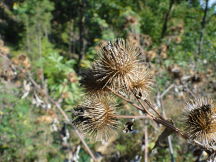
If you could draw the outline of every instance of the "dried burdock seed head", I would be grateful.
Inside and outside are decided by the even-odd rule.
[[[213,104],[212,100],[205,98],[201,98],[193,100],[192,100],[187,104],[186,108],[185,112],[186,110],[185,116],[184,123],[186,127],[185,131],[188,136],[190,139],[194,139],[202,143],[203,145],[208,146],[209,146],[216,141],[216,108]]]
[[[84,103],[82,106],[79,106],[73,110],[75,110],[77,116],[73,122],[78,128],[80,131],[92,138],[99,141],[103,140],[107,140],[112,133],[113,135],[114,130],[117,126],[118,122],[115,114],[114,107],[114,106],[110,104],[110,101],[106,98],[100,97],[102,98],[94,97],[89,97]]]
[[[143,66],[140,66],[136,71],[135,75],[133,76],[133,80],[131,82],[131,88],[134,94],[138,97],[145,97],[147,96],[149,91],[151,88],[153,83],[152,78],[152,77],[149,72],[147,68]]]
[[[107,92],[109,91],[104,85],[107,83],[98,81],[96,73],[91,69],[86,69],[88,70],[83,71],[81,75],[82,77],[82,79],[80,81],[81,85],[84,87],[88,94],[89,92],[91,96],[93,94],[96,95],[103,95]]]
[[[100,81],[101,85],[108,86],[112,87],[110,88],[118,89],[122,87],[128,88],[129,89],[131,85],[131,81],[136,69],[138,65],[138,59],[137,57],[139,53],[139,49],[133,46],[128,42],[122,39],[118,39],[114,42],[109,42],[101,47],[101,51],[99,60],[98,60],[94,63],[92,68],[95,73],[95,77],[96,77],[98,84]]]

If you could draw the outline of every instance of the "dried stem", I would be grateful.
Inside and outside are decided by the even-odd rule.
[[[174,84],[171,84],[167,89],[162,92],[164,93],[161,93],[160,98],[163,98],[174,86]]]
[[[164,125],[164,126],[169,128],[173,130],[175,132],[181,136],[185,139],[188,139],[188,137],[184,134],[169,121],[162,118],[160,118],[156,117],[147,111],[146,110],[144,107],[144,106],[136,96],[135,97],[138,101],[141,104],[142,108],[139,106],[135,104],[130,100],[124,97],[116,92],[110,88],[108,88],[113,94],[124,100],[129,103],[133,106],[139,110],[141,110],[143,112],[148,113],[146,114],[149,118],[150,119],[151,119],[160,124]]]
[[[174,126],[173,125],[171,122],[166,120],[162,118],[158,118],[154,116],[150,113],[144,109],[144,106],[140,100],[135,96],[139,103],[141,104],[142,108],[139,106],[135,104],[130,100],[124,97],[113,90],[109,88],[110,91],[115,95],[129,103],[138,109],[147,113],[148,118],[153,120],[158,123],[164,125],[166,127],[168,127],[181,136],[185,139],[187,139],[187,136],[180,131],[179,129]]]
[[[131,92],[142,107],[146,112],[147,113],[151,116],[154,117],[154,115],[149,112],[145,107],[142,102],[142,100],[138,97],[137,97],[135,93],[133,93],[132,89]],[[162,120],[163,118],[160,114],[151,104],[146,98],[144,101],[145,103],[146,101],[146,104],[159,116]]]
[[[147,113],[147,114],[153,118],[155,118],[155,116],[147,110],[140,99],[138,99],[135,95],[135,99],[136,98],[138,102]]]
[[[149,144],[148,139],[148,128],[147,123],[145,123],[144,130],[145,140],[144,138],[145,142],[145,152],[144,150],[145,158],[145,162],[148,162],[148,142]]]
[[[171,137],[173,136],[169,136],[167,137],[169,148],[169,150],[171,158],[171,162],[175,162],[174,152],[172,144],[172,142]]]
[[[158,116],[159,117],[162,119],[164,119],[163,115],[162,117],[161,114],[155,109],[157,108],[153,108],[155,107],[151,104],[151,102],[146,99],[143,101],[155,112]]]
[[[130,115],[115,115],[114,117],[121,119],[151,119],[147,116],[141,115],[134,115],[136,116]]]
[[[145,110],[142,110],[144,109],[132,102],[132,101],[125,97],[116,92],[112,89],[108,87],[108,88],[113,94],[127,102],[136,108],[140,110],[145,113],[146,113]]]
[[[156,118],[154,119],[153,120],[160,124],[165,125],[163,126],[167,127],[171,129],[179,135],[183,137],[184,139],[188,139],[188,138],[185,134],[181,132],[182,131],[174,126],[173,125],[170,121],[158,118]]]
[[[156,100],[157,100],[158,105],[161,109],[163,117],[166,118],[166,116],[163,106],[162,100],[165,95],[174,87],[174,84],[171,84],[168,88],[163,91],[163,93],[159,94],[158,95]],[[167,137],[169,148],[170,155],[171,159],[171,162],[175,162],[174,150],[173,149],[172,141],[171,137],[172,137],[171,135]]]

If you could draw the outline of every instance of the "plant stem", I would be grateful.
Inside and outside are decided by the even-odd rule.
[[[149,117],[148,116],[140,115],[134,115],[136,116],[130,115],[115,115],[114,117],[121,119],[149,119]]]
[[[164,118],[154,107],[151,103],[151,102],[146,99],[143,101],[157,114],[161,119],[165,119]]]
[[[116,92],[110,88],[108,86],[108,88],[113,94],[127,102],[138,109],[145,113],[146,113],[145,110],[142,110],[144,109],[134,103],[130,100]]]
[[[147,124],[149,123],[145,123],[144,130],[145,140],[144,138],[145,144],[145,149],[144,153],[145,157],[144,155],[145,159],[145,162],[148,162],[148,143],[149,145],[148,138],[148,128]],[[147,122],[147,121],[146,120],[146,122]]]
[[[139,106],[135,104],[130,100],[124,97],[116,92],[110,88],[108,88],[113,94],[124,100],[129,103],[133,106],[139,110],[140,110],[145,113],[147,114],[145,115],[147,115],[149,119],[151,119],[160,124],[162,124],[162,125],[171,129],[175,132],[181,136],[185,139],[188,139],[188,137],[184,134],[177,128],[175,126],[174,127],[172,123],[169,122],[171,121],[164,120],[166,119],[156,117],[149,112],[144,108],[144,106],[136,96],[135,97],[138,101],[141,104],[142,108]]]

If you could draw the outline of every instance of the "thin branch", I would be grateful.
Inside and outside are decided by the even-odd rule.
[[[170,121],[162,119],[156,118],[153,119],[153,120],[158,123],[164,125],[166,127],[170,128],[171,129],[179,135],[185,139],[189,139],[188,138],[185,134],[181,132],[182,131],[174,126],[173,125]]]
[[[145,141],[145,162],[148,162],[148,129],[147,122],[144,127]]]
[[[172,142],[171,137],[173,136],[169,136],[167,137],[169,148],[169,150],[171,158],[171,162],[175,162],[174,152],[172,144]]]
[[[150,116],[153,118],[156,117],[146,109],[139,97],[137,97],[137,96],[131,89],[131,92],[138,102],[142,107],[145,112]]]
[[[115,115],[114,117],[121,119],[152,119],[150,117],[142,115],[134,115],[136,116],[132,115]]]
[[[158,94],[157,99],[158,106],[162,109],[162,114],[166,119],[166,116],[163,106],[162,100],[165,95],[174,87],[174,84],[171,84],[168,88],[163,91],[162,94]],[[175,162],[174,152],[173,149],[171,135],[167,137],[169,148],[170,156],[171,158],[171,162]]]
[[[156,107],[155,109],[151,102],[146,99],[144,101],[156,114],[162,119],[164,119],[156,109]]]
[[[142,111],[142,112],[146,110],[142,110],[144,109],[132,102],[132,101],[125,97],[116,92],[112,89],[108,87],[108,88],[113,94],[127,102],[136,108]],[[144,113],[146,113],[145,111]]]
[[[174,86],[174,84],[171,84],[168,88],[163,91],[163,93],[161,93],[160,98],[163,98]]]
[[[156,117],[154,115],[147,110],[140,99],[135,96],[135,98],[136,98],[138,102],[146,112],[147,114],[153,118]]]
[[[139,110],[142,110],[140,111],[145,112],[148,117],[156,122],[165,126],[166,127],[168,127],[181,136],[185,139],[187,139],[187,136],[180,131],[179,129],[174,126],[173,125],[170,121],[160,118],[155,117],[150,113],[149,115],[149,112],[135,104],[130,100],[124,97],[116,92],[110,88],[108,88],[113,94],[119,97],[132,105]],[[140,104],[142,104],[138,99],[137,99]]]

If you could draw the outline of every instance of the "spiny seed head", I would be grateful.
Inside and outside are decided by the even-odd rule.
[[[93,139],[101,141],[102,140],[107,140],[117,126],[118,122],[116,117],[115,116],[114,106],[110,104],[110,103],[107,98],[101,97],[102,98],[94,97],[89,97],[84,103],[82,106],[78,106],[74,111],[79,112],[77,116],[73,122],[80,130],[81,131],[86,135],[87,135],[94,138]]]
[[[80,81],[81,84],[90,95],[96,95],[98,96],[106,94],[109,90],[105,87],[103,86],[107,83],[98,81],[96,73],[91,69],[88,69],[86,70],[81,74],[82,78]]]
[[[139,66],[137,70],[136,71],[136,72],[133,77],[133,80],[131,82],[131,88],[133,92],[136,96],[142,97],[146,97],[148,93],[149,90],[151,89],[152,85],[153,84],[151,75],[149,73],[147,68],[143,66]]]
[[[216,140],[216,108],[213,104],[212,100],[205,98],[200,98],[198,99],[192,100],[187,104],[186,109],[185,117],[184,122],[186,127],[185,128],[186,134],[190,137],[188,138],[194,139],[198,141],[207,146],[208,146],[215,142]]]
[[[131,81],[136,69],[138,65],[138,59],[137,57],[139,53],[139,49],[133,46],[128,42],[122,39],[118,39],[114,42],[109,42],[105,45],[101,47],[101,51],[99,60],[98,60],[94,63],[92,68],[95,73],[95,77],[97,78],[97,82],[101,82],[104,86],[110,86],[110,87],[118,89],[120,87],[124,87],[129,88],[131,85]]]

